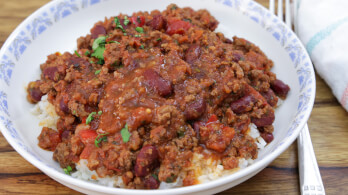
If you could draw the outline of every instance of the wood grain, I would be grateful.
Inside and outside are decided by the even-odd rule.
[[[329,88],[321,78],[317,75],[317,91],[315,103],[313,111],[308,123],[314,147],[322,176],[327,194],[345,194],[348,190],[348,127],[347,112],[342,109]],[[53,180],[22,158],[19,154],[14,151],[1,134],[0,135],[0,194],[81,194],[64,186]],[[233,188],[220,193],[224,195],[231,194],[280,194],[299,194],[299,180],[297,152],[297,145],[296,142],[282,154],[273,162],[269,166],[254,177],[243,183]],[[50,0],[16,0],[6,1],[4,0],[0,2],[0,44],[1,46],[10,34],[20,22],[37,9]],[[268,0],[256,0],[261,4],[268,7]]]

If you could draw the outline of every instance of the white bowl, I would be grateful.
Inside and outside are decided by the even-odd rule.
[[[35,12],[19,25],[4,44],[0,52],[0,129],[11,146],[27,160],[46,174],[61,183],[80,192],[98,194],[189,194],[212,194],[232,187],[244,181],[253,176],[264,168],[286,149],[296,138],[310,115],[315,95],[315,77],[310,59],[303,46],[295,34],[273,15],[260,5],[252,1],[232,0],[197,0],[193,1],[181,0],[174,1],[180,7],[189,6],[195,9],[205,8],[221,23],[216,31],[221,31],[228,37],[235,35],[246,38],[260,47],[275,64],[273,70],[281,80],[290,85],[291,89],[287,99],[276,111],[274,141],[263,150],[254,164],[231,175],[208,183],[175,189],[161,190],[131,190],[106,187],[73,178],[65,174],[56,162],[52,160],[52,153],[40,149],[37,144],[37,137],[40,133],[39,121],[29,111],[34,106],[27,102],[25,87],[28,82],[39,78],[40,72],[39,65],[45,61],[47,55],[56,52],[73,51],[78,37],[87,34],[94,23],[107,17],[118,15],[120,12],[130,14],[137,10],[150,11],[154,9],[162,10],[173,1],[167,0],[122,0],[116,1],[108,0],[57,0],[49,3]]]

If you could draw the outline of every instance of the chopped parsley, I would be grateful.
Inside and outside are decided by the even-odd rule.
[[[96,147],[98,148],[99,147],[99,143],[103,142],[101,141],[107,142],[107,136],[105,136],[109,134],[107,133],[103,133],[105,134],[100,134],[96,137],[95,142],[94,142]]]
[[[126,25],[128,25],[130,21],[126,15],[124,18],[124,25],[128,26]]]
[[[176,10],[177,8],[176,4],[175,6],[174,4],[171,8],[171,10]]]
[[[125,127],[121,129],[121,135],[124,143],[127,143],[129,140],[131,135],[128,129],[128,124],[126,123]]]
[[[137,21],[140,25],[141,23],[141,21],[140,16],[137,16]]]
[[[151,174],[153,178],[154,177],[157,181],[159,181],[158,176],[155,174]]]
[[[63,169],[65,173],[65,174],[70,175],[70,173],[72,170],[71,166],[69,165],[65,168],[63,168]]]
[[[89,114],[86,120],[86,124],[88,125],[94,118],[93,116],[96,115],[96,112],[93,112]]]
[[[159,38],[157,39],[155,40],[157,41],[161,41],[163,39]]]
[[[125,30],[121,24],[119,19],[117,18],[119,17],[115,17],[114,19],[115,25],[116,23],[116,28],[118,28],[122,30],[122,32],[127,32]]]
[[[108,44],[111,43],[115,43],[120,44],[120,42],[116,41],[111,41],[107,42]]]
[[[172,174],[172,175],[166,178],[166,183],[170,183],[174,182],[175,178],[175,175]]]
[[[182,131],[178,131],[177,133],[178,137],[183,137],[185,134],[186,133]]]
[[[106,41],[105,43],[106,38],[105,36],[102,36],[98,37],[98,38],[94,40],[92,47],[93,51],[94,51],[91,56],[98,58],[100,60],[104,60],[103,54],[105,50],[105,45]]]
[[[96,72],[95,70],[95,75],[98,75],[101,71],[102,70],[97,70]]]
[[[133,36],[135,37],[140,37],[142,36],[137,34],[135,35]]]
[[[188,18],[184,18],[183,21],[189,22],[192,23],[192,20]]]
[[[98,111],[98,115],[101,115],[102,113],[102,111]]]
[[[74,52],[76,55],[76,56],[81,57],[81,56],[77,51],[76,49]]]
[[[141,45],[140,48],[143,49],[144,49],[144,45]]]
[[[135,30],[140,33],[144,33],[144,29],[141,27],[136,27]]]
[[[92,64],[95,62],[91,60],[88,62]]]
[[[90,51],[88,49],[85,53],[85,57],[86,56],[90,55]]]

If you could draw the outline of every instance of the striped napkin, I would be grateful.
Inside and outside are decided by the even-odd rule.
[[[297,11],[297,20],[295,23],[298,35],[305,46],[312,60],[318,74],[325,80],[332,90],[333,93],[344,108],[348,111],[348,0],[299,0],[295,8]]]

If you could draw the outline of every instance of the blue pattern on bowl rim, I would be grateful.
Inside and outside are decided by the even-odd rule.
[[[24,150],[37,160],[49,167],[55,169],[51,166],[45,163],[29,148],[24,144],[23,140],[14,127],[9,114],[7,101],[6,88],[10,86],[12,71],[20,57],[35,39],[56,23],[73,14],[87,7],[95,5],[105,0],[64,0],[58,3],[54,3],[48,10],[43,11],[39,16],[34,19],[23,29],[18,33],[0,58],[0,123],[6,128],[1,131],[7,131],[19,147]],[[314,89],[312,85],[314,81],[311,61],[298,40],[295,34],[291,31],[279,20],[275,16],[270,14],[266,9],[257,3],[250,1],[245,5],[243,0],[215,0],[216,3],[225,5],[241,12],[246,16],[258,24],[273,36],[287,52],[292,61],[297,74],[300,87],[300,93],[299,102],[296,115],[293,120],[291,125],[287,132],[287,137],[275,147],[272,151],[273,152],[283,145],[288,138],[293,135],[295,130],[306,116],[306,111],[311,108],[311,95]]]

